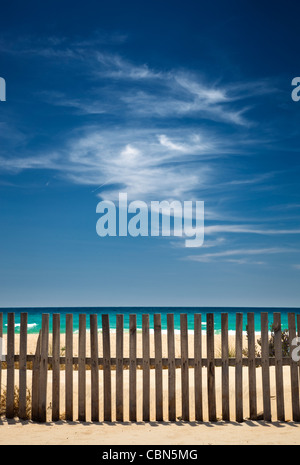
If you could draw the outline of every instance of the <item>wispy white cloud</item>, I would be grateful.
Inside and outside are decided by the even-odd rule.
[[[195,197],[196,191],[202,188],[211,186],[214,175],[208,161],[210,157],[220,156],[220,150],[206,133],[198,134],[190,129],[184,129],[180,132],[171,130],[163,134],[157,129],[120,128],[112,130],[99,130],[98,126],[93,126],[69,134],[65,143],[61,147],[43,154],[32,155],[25,152],[23,157],[18,156],[7,158],[2,157],[0,169],[8,171],[31,169],[54,169],[60,172],[65,179],[77,184],[90,185],[101,195],[104,189],[106,198],[116,198],[121,188],[128,193],[128,197],[133,199],[150,200],[162,198],[169,199],[175,198],[187,200]],[[105,189],[97,188],[102,185]],[[200,166],[194,165],[196,161]]]
[[[50,154],[43,156],[14,157],[8,158],[0,157],[0,170],[3,171],[19,172],[24,170],[33,169],[49,169],[58,170],[60,165],[59,162],[59,156],[55,153],[50,153]]]
[[[256,175],[250,178],[251,177],[241,179],[237,179],[226,182],[224,185],[231,186],[251,185],[256,184],[262,183],[268,180],[274,176],[276,172],[267,172],[269,173],[265,173],[258,175]]]
[[[226,262],[238,264],[243,265],[245,264],[250,265],[264,265],[267,263],[263,261],[256,261],[247,259],[243,258],[245,259],[229,259],[225,260]]]
[[[202,262],[207,262],[214,261],[217,259],[219,259],[239,263],[249,263],[249,259],[243,258],[246,256],[257,256],[261,257],[265,255],[283,253],[293,252],[296,250],[289,248],[291,249],[286,248],[275,247],[271,248],[247,249],[242,248],[240,249],[227,250],[223,250],[218,252],[198,254],[196,255],[191,255],[187,257],[188,260]],[[265,263],[261,260],[251,263],[261,264]],[[229,257],[239,256],[239,259],[231,258]]]
[[[108,104],[98,99],[86,98],[84,96],[80,97],[76,96],[75,97],[67,96],[62,92],[54,91],[40,91],[35,94],[39,97],[43,99],[43,101],[52,105],[64,107],[74,109],[78,114],[83,115],[96,115],[108,113],[111,109]]]
[[[126,35],[118,32],[109,34],[100,31],[87,39],[71,41],[64,37],[50,37],[44,40],[28,37],[14,41],[0,40],[0,49],[4,54],[22,54],[33,57],[43,57],[51,61],[51,66],[59,66],[62,61],[65,67],[72,64],[72,71],[77,62],[79,68],[93,85],[79,98],[66,91],[59,100],[53,100],[52,104],[73,108],[87,114],[96,114],[103,106],[104,95],[101,91],[105,80],[105,92],[115,99],[112,105],[132,114],[154,118],[186,117],[187,116],[227,123],[234,126],[242,126],[249,127],[253,122],[246,116],[250,107],[246,100],[252,97],[276,91],[269,82],[263,81],[237,82],[226,84],[219,81],[212,82],[204,79],[199,73],[186,69],[156,69],[148,63],[137,63],[117,53],[108,52],[106,45],[119,43],[126,40]]]
[[[227,224],[223,224],[221,225],[211,225],[205,227],[205,234],[228,233],[239,233],[248,234],[269,235],[273,235],[296,234],[300,234],[300,228],[282,229],[278,228],[274,229],[266,228],[262,227],[258,228],[252,225],[243,225],[235,224],[237,225]]]
[[[226,243],[226,239],[222,237],[219,237],[214,240],[205,240],[202,246],[201,245],[201,249],[204,249],[218,247],[225,244]],[[171,245],[176,248],[184,248],[186,249],[184,240],[183,242],[180,237],[177,237],[177,240],[174,240],[170,241],[170,245]],[[176,239],[176,237],[173,238]]]
[[[114,54],[96,52],[95,57],[99,65],[101,66],[97,67],[95,65],[96,74],[100,76],[104,76],[112,78],[116,78],[124,80],[131,80],[160,79],[163,77],[163,73],[155,71],[149,68],[148,64],[137,65],[132,63],[118,55]]]
[[[66,36],[56,36],[40,37],[28,35],[22,35],[11,37],[6,34],[6,36],[2,35],[0,42],[0,50],[3,54],[37,56],[51,59],[62,58],[66,59],[70,58],[75,59],[81,59],[89,53],[95,53],[99,46],[118,45],[125,42],[128,38],[127,34],[116,31],[110,31],[96,30],[87,38],[71,40]]]
[[[104,184],[109,180],[110,185],[106,185],[105,194],[106,198],[116,198],[121,188],[128,193],[128,197],[142,200],[159,198],[163,196],[167,198],[182,198],[189,192],[193,192],[200,186],[209,182],[210,170],[208,164],[197,172],[182,160],[182,154],[176,150],[171,152],[161,145],[156,134],[151,131],[119,131],[117,137],[114,132],[107,132],[101,133],[89,131],[69,144],[65,151],[69,161],[69,171],[64,174],[75,182],[96,185]]]
[[[284,204],[278,204],[268,207],[268,210],[274,211],[278,211],[297,210],[300,208],[300,204],[296,203],[288,203]]]

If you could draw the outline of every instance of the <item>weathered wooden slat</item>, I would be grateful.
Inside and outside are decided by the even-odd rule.
[[[60,315],[61,314],[57,313],[52,315],[52,421],[58,421],[60,418]]]
[[[214,422],[217,420],[216,415],[216,404],[215,381],[215,363],[214,356],[215,358],[214,351],[214,313],[208,313],[207,316],[207,379],[208,401],[208,407],[209,421]]]
[[[282,366],[290,366],[290,356],[282,357]],[[127,357],[123,357],[123,368],[128,369],[131,360]],[[222,367],[222,358],[214,358],[215,367]],[[162,361],[162,365],[164,369],[168,369],[168,358],[163,356]],[[143,357],[136,357],[136,366],[143,366]],[[181,368],[181,358],[175,357],[175,368]],[[190,368],[195,368],[195,362],[194,358],[189,357],[188,362]],[[229,358],[229,367],[236,367],[236,358]],[[255,360],[256,367],[261,367],[262,361],[261,357],[256,357]],[[248,358],[244,357],[242,359],[242,367],[248,367]],[[33,362],[35,357],[32,353],[27,356],[27,362]],[[269,361],[269,366],[275,366],[275,358],[270,356]],[[116,357],[111,357],[111,367],[116,367]],[[73,356],[73,365],[79,364],[79,359],[77,356]],[[64,356],[59,357],[60,365],[64,365],[66,360]],[[202,366],[207,368],[207,358],[202,358]],[[86,357],[86,365],[91,366],[91,357]],[[98,357],[98,366],[103,365],[103,357]],[[155,365],[155,358],[150,357],[150,366]],[[48,356],[48,364],[52,365],[53,356]],[[15,363],[19,361],[19,355],[15,354],[14,359]]]
[[[271,413],[270,390],[270,382],[269,359],[269,348],[268,325],[268,312],[261,312],[261,355],[262,377],[262,383],[263,405],[263,417],[265,421],[271,421]]]
[[[110,342],[110,335],[109,314],[102,314],[102,326],[103,348],[103,383],[104,391],[103,395],[104,405],[104,421],[111,422],[111,365],[110,361],[111,357]]]
[[[167,314],[167,332],[168,354],[168,411],[169,421],[176,421],[176,383],[175,360],[175,348],[174,325],[174,314]]]
[[[79,325],[78,348],[78,421],[86,421],[86,359],[86,314],[79,314]]]
[[[31,417],[33,421],[38,421],[39,419],[39,380],[40,370],[41,348],[41,331],[40,329],[37,342],[36,349],[33,361],[32,382],[32,410]]]
[[[1,311],[0,316],[0,396],[1,398],[2,388],[2,362],[4,359],[4,355],[3,336],[3,314]]]
[[[290,353],[291,361],[290,370],[291,384],[292,406],[293,421],[298,422],[300,421],[299,395],[299,384],[298,373],[297,362],[293,360],[292,355],[292,346],[293,348],[292,342],[296,335],[295,313],[288,313],[288,318],[289,340]]]
[[[27,386],[27,362],[26,358],[27,354],[27,329],[28,313],[21,313],[20,320],[20,350],[19,373],[19,418],[23,419],[27,418],[26,404]]]
[[[189,421],[190,416],[189,415],[189,379],[188,356],[188,329],[187,314],[180,314],[180,330],[181,352],[181,388],[182,410],[182,419],[185,421]]]
[[[202,318],[201,314],[195,314],[194,317],[194,381],[195,389],[194,387],[195,403],[195,420],[202,422],[203,420],[203,404],[202,381]]]
[[[230,420],[230,416],[229,387],[229,357],[228,334],[228,313],[221,313],[221,335],[222,357],[222,418],[225,422]]]
[[[161,314],[154,314],[154,335],[155,357],[155,387],[156,409],[156,421],[163,421],[163,391],[162,368],[162,348],[161,325]]]
[[[98,358],[98,335],[97,314],[90,314],[90,334],[91,358],[91,418],[93,422],[99,422],[99,381]]]
[[[143,421],[150,421],[150,350],[149,327],[150,324],[149,319],[149,314],[142,314],[142,333],[143,355]]]
[[[123,422],[124,418],[123,405],[124,407],[123,394],[123,361],[124,349],[123,345],[124,345],[123,339],[124,327],[124,318],[123,314],[118,314],[116,317],[116,420]]]
[[[243,391],[242,360],[242,342],[243,334],[242,336],[243,328],[243,313],[236,313],[236,347],[235,352],[236,350],[235,371],[235,390],[236,412],[236,422],[243,422]]]
[[[7,316],[7,359],[6,357],[7,365],[7,379],[6,402],[6,418],[14,418],[14,385],[15,381],[14,376],[14,364],[15,342],[15,317],[14,313],[8,313]]]
[[[130,421],[134,421],[135,422],[137,418],[136,413],[137,399],[136,376],[136,314],[130,314],[129,319],[129,356],[130,360],[129,369],[129,417]]]
[[[282,342],[281,337],[282,333],[281,328],[281,314],[278,312],[273,313],[274,335],[275,362],[276,391],[277,415],[277,421],[285,421],[284,393],[283,380],[282,357]]]
[[[65,378],[65,394],[66,416],[66,421],[73,421],[73,360],[73,314],[66,314],[66,355]]]
[[[249,414],[251,420],[257,420],[257,405],[256,382],[256,377],[255,354],[255,330],[254,313],[252,312],[247,314],[247,322],[248,344],[248,369],[249,391]]]
[[[297,314],[296,321],[297,319],[297,337],[300,338],[300,314]],[[298,372],[299,378],[300,380],[300,359],[297,363],[299,374]],[[298,353],[299,355],[299,352]]]
[[[46,420],[47,407],[46,403],[47,399],[47,385],[48,363],[48,358],[49,336],[49,314],[43,314],[42,317],[41,345],[41,351],[39,379],[39,408],[38,417],[40,422],[45,422]]]

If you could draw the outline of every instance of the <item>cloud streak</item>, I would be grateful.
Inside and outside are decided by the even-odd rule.
[[[237,225],[239,224],[232,225],[224,224],[222,225],[213,225],[205,227],[205,234],[231,233],[244,234],[268,235],[275,235],[296,234],[296,235],[300,234],[300,228],[283,229],[277,228],[272,229],[268,228],[260,227],[262,228],[256,228],[252,225]]]
[[[107,105],[105,111],[109,112],[118,106],[122,105],[122,110],[133,115],[155,118],[183,118],[188,116],[199,119],[220,122],[235,126],[249,127],[254,123],[246,116],[253,103],[249,106],[248,99],[270,93],[276,90],[269,82],[262,80],[247,82],[238,82],[227,84],[217,81],[213,82],[209,81],[195,71],[172,68],[168,70],[156,69],[147,63],[136,63],[116,53],[106,50],[108,44],[118,44],[126,40],[126,36],[118,33],[108,35],[100,32],[89,39],[71,41],[63,37],[51,37],[42,41],[28,37],[11,42],[1,40],[0,45],[1,52],[6,54],[23,55],[33,58],[38,57],[50,60],[52,68],[59,67],[62,61],[65,66],[72,65],[72,70],[77,66],[92,83],[91,90],[86,90],[85,95],[79,98],[68,91],[62,94],[60,99],[53,99],[51,104],[68,107],[86,114],[96,114],[98,109],[105,108],[104,102],[105,98],[102,92],[105,83],[105,91],[114,101]],[[44,92],[44,96],[50,103],[53,90]],[[98,46],[102,48],[101,53]]]
[[[249,259],[243,258],[246,256],[261,256],[273,254],[288,253],[294,252],[299,250],[284,248],[275,247],[271,248],[247,249],[240,248],[242,249],[225,250],[217,252],[200,254],[198,255],[192,255],[187,257],[188,260],[200,262],[209,262],[218,260],[222,260],[229,261],[241,264],[245,263],[249,263]],[[264,264],[264,262],[260,260],[261,261],[251,261],[251,263],[256,264]],[[229,257],[239,256],[241,258],[233,259]]]

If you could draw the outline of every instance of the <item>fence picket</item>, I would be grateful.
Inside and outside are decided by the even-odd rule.
[[[236,313],[236,346],[235,353],[236,351],[235,382],[235,390],[236,412],[236,422],[243,422],[243,384],[242,361],[242,345],[243,317],[243,313]]]
[[[274,335],[275,362],[276,389],[277,414],[277,421],[285,421],[284,393],[283,382],[282,354],[282,345],[281,334],[282,336],[281,327],[281,314],[277,312],[273,313]]]
[[[53,314],[52,321],[52,328],[53,330],[52,335],[52,421],[58,421],[60,417],[60,314]]]
[[[121,313],[116,316],[116,421],[123,421],[123,361],[123,337],[124,317]]]
[[[176,421],[176,380],[175,357],[175,348],[174,325],[174,314],[167,314],[167,332],[168,354],[168,411],[169,421]]]
[[[300,314],[297,314],[297,319],[296,317],[297,323],[297,337],[300,338]],[[300,358],[299,361],[297,362],[298,370],[298,374],[300,380]]]
[[[188,329],[187,314],[180,314],[180,324],[181,346],[181,382],[182,388],[181,392],[182,406],[182,419],[185,421],[189,421],[189,378],[188,355]]]
[[[3,314],[1,311],[0,316],[0,396],[1,398],[2,390],[2,369],[3,353],[4,349],[3,344]]]
[[[47,385],[48,363],[48,356],[49,334],[49,314],[43,314],[42,317],[41,345],[41,351],[39,373],[39,399],[38,422],[46,422],[47,405],[46,407],[47,393]]]
[[[78,421],[86,421],[86,359],[86,314],[79,314],[79,326],[78,349]]]
[[[104,421],[111,422],[111,364],[110,341],[110,336],[109,315],[105,314],[106,315],[102,315],[102,326],[103,348],[103,381],[104,393],[103,397],[104,405]]]
[[[129,324],[130,328],[129,329],[130,333],[129,335],[130,339],[129,346],[130,344],[129,351],[130,358],[129,373],[129,413],[130,421],[136,421],[137,417],[136,416],[136,399],[137,395],[136,388],[136,315],[132,313],[129,317]]]
[[[229,421],[230,417],[229,410],[230,406],[229,401],[229,357],[228,334],[228,313],[221,313],[221,335],[222,357],[222,419],[225,421]]]
[[[215,359],[214,350],[214,313],[208,313],[207,316],[207,381],[208,399],[208,403],[209,421],[216,422],[216,404],[215,381],[215,364],[214,357]]]
[[[28,313],[21,313],[20,328],[20,348],[19,371],[19,418],[23,419],[27,419],[26,405],[27,383],[27,329]]]
[[[249,404],[250,420],[257,420],[257,409],[256,386],[256,376],[255,353],[255,336],[254,313],[252,312],[247,314],[247,322],[248,344],[248,367],[249,389]]]
[[[299,422],[300,420],[299,395],[299,384],[298,375],[297,362],[292,359],[292,340],[296,337],[295,314],[293,313],[288,313],[288,321],[289,335],[290,357],[290,368],[291,384],[292,406],[293,421]]]
[[[142,317],[142,333],[143,355],[143,421],[150,421],[150,351],[149,328],[149,314],[144,314]]]
[[[99,422],[99,378],[98,355],[98,338],[97,315],[92,313],[90,316],[90,341],[91,351],[91,418],[93,422]]]
[[[262,375],[262,381],[263,403],[263,417],[265,421],[271,421],[271,414],[270,391],[270,382],[269,359],[269,349],[268,326],[268,312],[261,312],[261,353]]]
[[[14,374],[14,366],[15,344],[15,317],[14,313],[8,313],[7,318],[7,360],[6,358],[7,364],[7,378],[6,401],[6,418],[14,418],[14,385],[15,381]]]
[[[163,421],[163,391],[162,368],[162,349],[161,326],[161,314],[154,314],[154,335],[155,357],[155,388],[156,410],[156,421]]]
[[[202,318],[201,314],[194,314],[194,359],[195,363],[194,368],[194,380],[195,390],[194,394],[195,398],[195,420],[202,422],[203,420],[203,405],[202,382]]]
[[[66,415],[66,420],[73,421],[73,314],[66,314],[66,345],[65,354],[66,358],[65,369],[65,393]]]

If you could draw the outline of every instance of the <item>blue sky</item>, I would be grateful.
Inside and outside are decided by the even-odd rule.
[[[299,128],[300,104],[291,99],[291,80],[299,75],[298,22],[300,7],[293,2],[242,1],[214,2],[190,1],[87,1],[16,2],[1,5],[0,76],[6,80],[7,101],[0,104],[0,306],[299,306],[300,252]],[[116,200],[119,192],[127,192],[130,200],[201,200],[205,202],[205,239],[202,248],[185,248],[183,239],[155,237],[99,237],[96,233],[96,205],[102,199]]]

